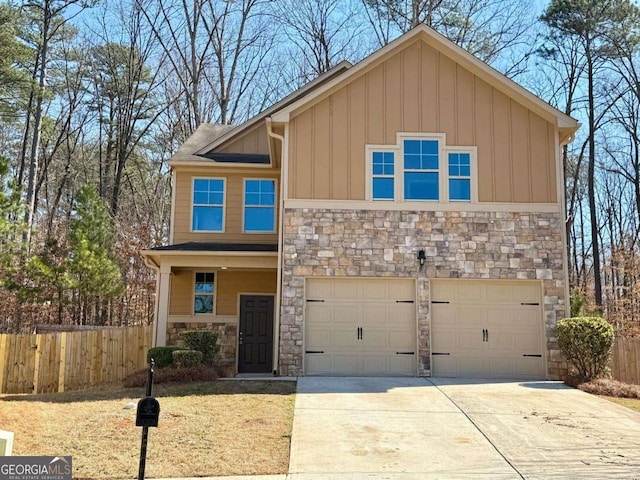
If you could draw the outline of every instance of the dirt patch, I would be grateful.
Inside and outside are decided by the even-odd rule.
[[[184,384],[165,384],[154,387],[154,395],[159,400],[161,409],[159,427],[150,429],[145,477],[189,477],[287,473],[289,459],[289,446],[293,417],[295,382],[215,381]],[[135,427],[136,409],[125,409],[126,404],[135,403],[144,395],[144,388],[109,389],[41,395],[0,395],[0,428],[15,432],[13,455],[69,455],[73,456],[74,478],[133,478],[137,477],[141,436],[141,428]]]

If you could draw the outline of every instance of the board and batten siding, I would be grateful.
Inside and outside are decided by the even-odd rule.
[[[556,177],[555,126],[421,40],[418,40],[379,63],[309,108],[293,113],[290,121],[288,197],[295,199],[365,200],[365,145],[396,145],[396,132],[445,133],[448,146],[477,146],[479,202],[557,203]]]
[[[262,122],[254,128],[237,139],[221,147],[219,152],[226,153],[249,154],[269,154],[268,134],[264,122]]]
[[[218,270],[215,274],[216,293],[215,304],[215,315],[238,315],[238,293],[275,294],[277,277],[275,270],[265,271],[240,271]],[[184,270],[174,270],[172,277],[172,285],[170,297],[170,315],[193,315],[194,281],[194,270],[186,269]]]
[[[221,167],[217,169],[187,170],[175,169],[175,194],[173,239],[171,243],[176,244],[188,242],[233,242],[244,243],[273,244],[277,243],[277,233],[259,234],[248,234],[242,232],[243,212],[244,203],[243,196],[245,178],[263,178],[276,180],[276,190],[279,189],[279,174],[271,169],[247,169],[240,171],[231,167]],[[225,195],[225,227],[223,233],[191,232],[191,217],[193,178],[226,178]],[[279,212],[276,207],[276,216]],[[278,201],[276,197],[276,206]]]

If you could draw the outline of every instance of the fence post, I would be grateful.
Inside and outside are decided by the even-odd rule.
[[[42,352],[43,334],[36,334],[36,342],[35,361],[33,379],[33,393],[38,393],[40,385],[40,376],[41,364]]]
[[[0,394],[5,393],[6,383],[7,369],[9,368],[8,361],[8,351],[7,347],[8,335],[4,334],[0,334]]]
[[[66,373],[67,357],[66,353],[67,337],[67,332],[62,332],[60,339],[60,345],[59,349],[60,353],[59,365],[58,386],[58,392],[64,392],[65,390]]]

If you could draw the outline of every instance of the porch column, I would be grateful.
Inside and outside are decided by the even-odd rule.
[[[170,281],[171,265],[161,265],[159,273],[158,287],[157,291],[158,299],[158,305],[156,319],[156,327],[155,346],[166,346],[167,331],[169,310],[170,290]]]

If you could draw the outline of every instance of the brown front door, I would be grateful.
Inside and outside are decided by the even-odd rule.
[[[240,300],[239,350],[238,373],[268,373],[272,371],[273,349],[273,330],[274,296],[249,296],[241,295]]]

